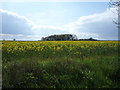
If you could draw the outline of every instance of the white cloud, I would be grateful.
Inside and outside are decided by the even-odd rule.
[[[11,38],[11,39],[15,38],[19,38],[21,37],[21,39],[24,38],[25,40],[26,36],[32,35],[32,36],[37,38],[38,36],[40,37],[49,35],[54,34],[56,34],[65,33],[64,28],[56,26],[42,25],[35,25],[32,21],[27,18],[23,16],[21,16],[15,13],[8,11],[0,9],[0,13],[2,14],[2,35],[3,33],[2,37],[5,38],[5,37],[7,38]],[[20,36],[21,34],[23,37]],[[36,36],[37,34],[37,37]]]
[[[80,17],[77,21],[69,23],[70,24],[65,25],[66,29],[67,27],[69,31],[76,34],[81,38],[87,38],[85,37],[89,38],[90,37],[102,39],[117,39],[118,37],[117,38],[118,31],[117,27],[113,23],[112,18],[113,20],[114,14],[110,11],[112,10],[106,10],[105,12],[98,14],[91,15],[87,16]]]
[[[42,25],[37,26],[39,25],[35,25],[31,28],[35,31],[32,33],[37,34],[42,34],[46,35],[44,34],[49,35],[47,34],[51,35],[49,34],[61,33],[65,33],[66,31],[66,29],[61,27],[56,26]]]
[[[31,29],[33,25],[33,24],[30,20],[23,16],[20,16],[15,13],[8,11],[0,9],[0,12],[2,16],[2,33],[7,34],[28,34],[26,33],[31,34],[32,34],[31,31],[32,33],[32,29]]]
[[[105,12],[98,14],[91,15],[85,16],[83,16],[79,18],[75,21],[62,26],[58,26],[42,25],[36,25],[31,21],[27,18],[23,16],[21,16],[15,13],[8,11],[0,9],[0,13],[2,13],[2,20],[3,18],[2,27],[2,32],[1,36],[4,38],[9,38],[14,39],[12,38],[21,39],[29,39],[34,40],[39,39],[44,36],[47,36],[53,34],[63,34],[68,33],[75,34],[79,37],[77,38],[88,38],[92,37],[98,39],[117,39],[118,37],[118,32],[117,27],[113,24],[112,20],[114,16],[112,12],[110,10],[106,10]]]

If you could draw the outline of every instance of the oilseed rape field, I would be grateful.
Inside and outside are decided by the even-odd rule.
[[[120,86],[120,63],[118,55],[119,51],[119,42],[117,41],[2,41],[2,72],[3,88],[119,88]]]

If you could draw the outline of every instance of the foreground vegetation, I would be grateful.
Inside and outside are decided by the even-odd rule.
[[[11,41],[3,41],[2,44],[2,58],[3,62],[2,66],[3,72],[3,88],[116,88],[120,87],[120,62],[118,58],[118,41],[42,41]]]

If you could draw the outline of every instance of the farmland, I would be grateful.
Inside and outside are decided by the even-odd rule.
[[[2,44],[2,59],[3,81],[3,88],[116,88],[120,87],[120,63],[118,55],[118,41],[3,41]]]

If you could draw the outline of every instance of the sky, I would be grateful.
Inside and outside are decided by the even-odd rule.
[[[113,12],[112,12],[114,9],[108,7],[108,2],[1,2],[0,5],[1,5],[0,9],[0,13],[2,16],[2,32],[0,35],[1,37],[2,35],[2,39],[11,40],[15,38],[17,40],[39,40],[42,38],[40,37],[45,37],[50,35],[59,34],[75,34],[80,39],[93,37],[92,38],[103,40],[117,40],[118,38],[118,30],[116,26],[113,22],[113,19],[116,18]]]

